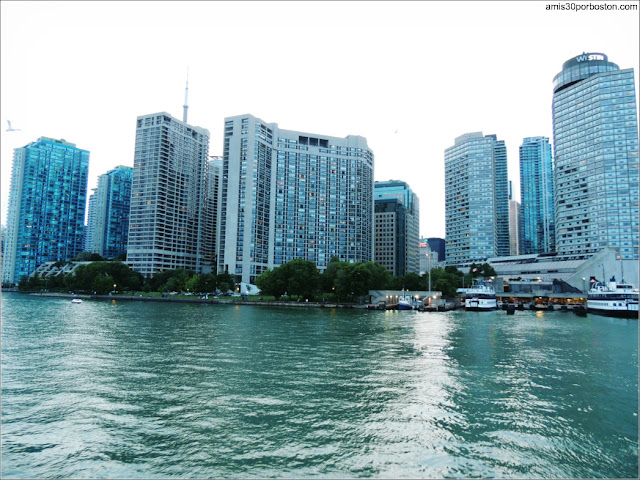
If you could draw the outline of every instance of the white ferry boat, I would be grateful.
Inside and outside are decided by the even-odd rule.
[[[638,306],[639,290],[634,285],[625,283],[617,284],[614,276],[607,285],[600,282],[595,283],[588,292],[587,309],[588,313],[629,318],[638,318]]]
[[[485,283],[480,283],[469,288],[457,290],[464,296],[464,302],[465,310],[472,311],[489,311],[497,309],[497,301],[494,287],[492,285]]]

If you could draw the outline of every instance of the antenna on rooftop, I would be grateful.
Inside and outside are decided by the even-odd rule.
[[[183,109],[183,123],[187,123],[188,103],[188,67],[187,70],[187,78],[185,92],[185,99]]]

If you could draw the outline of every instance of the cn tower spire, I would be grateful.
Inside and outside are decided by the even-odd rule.
[[[185,99],[183,109],[183,122],[187,124],[188,104],[188,68],[187,71],[187,78],[185,92]]]

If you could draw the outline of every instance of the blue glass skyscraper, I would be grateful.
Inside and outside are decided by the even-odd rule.
[[[125,166],[119,166],[99,177],[96,192],[90,197],[90,213],[88,221],[88,229],[87,250],[101,255],[106,258],[111,258],[126,253],[127,245],[133,168]]]
[[[555,252],[555,226],[553,178],[553,160],[551,152],[551,146],[547,137],[524,137],[523,143],[519,148],[521,200],[521,219],[522,231],[520,237],[520,254]]]
[[[29,276],[40,265],[48,261],[68,261],[82,251],[84,244],[84,226],[89,160],[89,152],[78,148],[73,144],[65,141],[42,137],[36,141],[15,150],[7,222],[7,244],[3,255],[2,284],[17,284],[22,276]]]
[[[565,62],[562,71],[554,77],[553,110],[555,178],[556,241],[558,253],[570,256],[591,255],[606,247],[618,249],[623,259],[639,260],[638,124],[633,69],[619,69],[618,65],[609,62],[606,55],[599,53],[584,53]]]

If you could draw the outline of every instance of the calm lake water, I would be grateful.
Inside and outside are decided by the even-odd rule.
[[[330,477],[439,478],[443,477],[554,478],[637,477],[638,473],[638,321],[549,312],[433,313],[312,309],[90,301],[75,306],[68,300],[2,294],[1,474],[5,478],[183,478]]]

